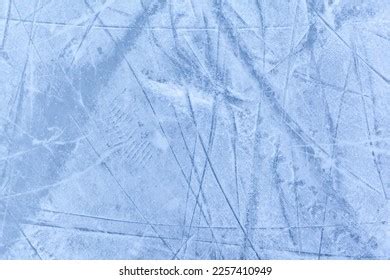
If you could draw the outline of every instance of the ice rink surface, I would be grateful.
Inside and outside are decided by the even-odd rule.
[[[0,259],[390,259],[390,0],[28,0],[0,0]]]

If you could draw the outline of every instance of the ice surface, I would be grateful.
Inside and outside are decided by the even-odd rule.
[[[0,0],[0,259],[362,259],[390,259],[390,0],[200,0]]]

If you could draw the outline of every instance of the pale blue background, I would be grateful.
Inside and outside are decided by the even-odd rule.
[[[109,0],[0,0],[0,259],[357,259],[390,259],[390,84],[390,1],[383,0]]]

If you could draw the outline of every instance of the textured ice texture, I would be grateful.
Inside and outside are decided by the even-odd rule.
[[[0,0],[0,259],[346,259],[390,259],[390,0],[159,0]]]

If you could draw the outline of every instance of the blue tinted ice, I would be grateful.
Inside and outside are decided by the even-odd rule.
[[[0,0],[0,259],[375,259],[390,259],[390,2],[386,0],[160,0]]]

